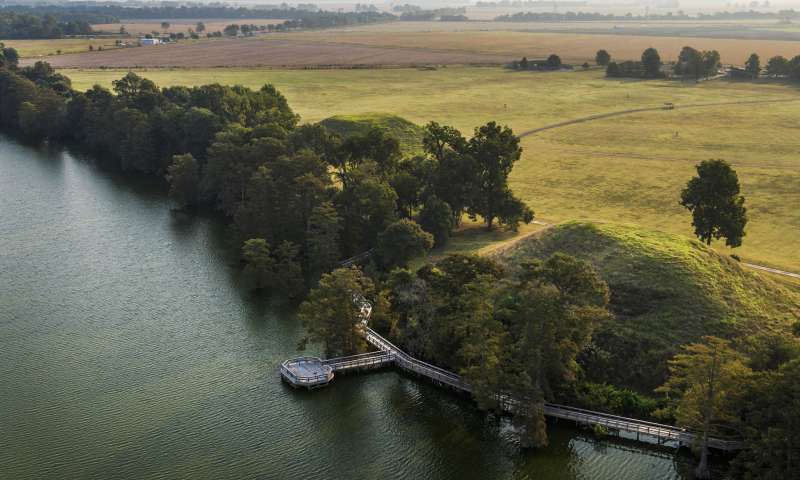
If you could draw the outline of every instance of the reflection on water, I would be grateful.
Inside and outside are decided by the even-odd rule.
[[[240,289],[235,251],[225,246],[223,225],[212,216],[197,216],[171,211],[161,189],[148,181],[100,171],[90,163],[59,151],[25,147],[0,138],[0,470],[0,479],[206,478],[210,479],[271,478],[375,478],[652,479],[678,479],[686,461],[668,451],[644,450],[635,446],[596,441],[562,424],[551,428],[551,447],[541,451],[521,454],[507,421],[478,413],[469,400],[391,372],[337,378],[332,387],[314,392],[295,391],[280,383],[276,365],[295,352],[301,332],[290,311]]]

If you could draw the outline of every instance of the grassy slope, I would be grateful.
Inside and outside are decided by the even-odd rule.
[[[390,114],[368,113],[357,115],[340,115],[331,117],[319,122],[330,130],[335,132],[344,137],[363,133],[372,128],[379,128],[384,130],[399,141],[402,151],[410,155],[422,153],[422,138],[423,132],[421,127],[400,117]]]
[[[740,175],[751,219],[743,247],[736,252],[745,260],[800,272],[800,208],[800,122],[800,101],[773,104],[725,106],[643,113],[569,126],[540,133],[523,139],[524,153],[511,175],[511,188],[532,206],[540,219],[554,223],[574,219],[629,223],[691,236],[690,217],[677,203],[680,188],[694,174],[693,165],[706,158],[724,158],[732,163]],[[259,87],[265,83],[275,84],[305,121],[319,121],[334,115],[360,115],[370,112],[390,112],[420,125],[432,120],[455,126],[468,135],[475,126],[493,119],[519,132],[586,115],[673,102],[678,106],[690,103],[727,102],[758,99],[800,100],[796,88],[778,85],[713,81],[697,85],[665,81],[621,81],[604,79],[600,71],[553,73],[512,72],[493,68],[448,68],[431,71],[408,69],[361,70],[152,70],[140,72],[160,84],[197,85],[213,81]],[[67,71],[77,88],[86,89],[96,82],[106,86],[125,72],[104,70]]]
[[[596,224],[585,222],[567,222],[527,237],[495,252],[495,256],[512,266],[527,258],[544,258],[559,250],[592,262],[612,289],[612,309],[617,317],[599,330],[595,342],[610,355],[605,361],[593,357],[590,373],[596,379],[613,381],[647,391],[662,382],[666,360],[679,346],[705,335],[717,335],[736,338],[769,332],[787,333],[790,325],[800,318],[800,295],[769,279],[741,268],[736,261],[686,237],[619,224]]]

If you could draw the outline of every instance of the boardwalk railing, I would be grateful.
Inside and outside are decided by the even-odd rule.
[[[395,361],[395,356],[385,350],[357,355],[323,360],[321,364],[330,366],[334,372],[346,371],[356,369],[376,368],[393,364]]]
[[[290,367],[293,364],[301,364],[305,362],[312,363],[317,363],[321,362],[319,358],[315,357],[300,357],[290,360],[284,361],[281,366],[281,374],[291,379],[292,383],[298,386],[311,387],[327,384],[332,377],[332,369],[324,368],[322,373],[311,375],[303,375],[299,374]]]
[[[642,434],[654,438],[660,443],[673,442],[679,445],[693,445],[698,439],[699,432],[692,432],[674,426],[608,414],[558,404],[544,403],[543,414],[553,418],[563,419],[590,426],[599,425],[615,431],[622,431],[635,434],[637,441]],[[394,355],[394,364],[403,369],[428,378],[436,383],[443,384],[464,392],[471,393],[471,386],[460,375],[422,361],[412,357],[370,328],[365,326],[364,335],[367,342],[380,351]],[[743,448],[743,443],[738,440],[710,437],[709,446],[716,449],[729,451]],[[512,412],[516,401],[505,399],[499,403]]]
[[[414,358],[371,329],[367,324],[371,311],[371,305],[362,297],[354,295],[354,301],[362,304],[360,316],[361,330],[366,341],[378,351],[363,354],[324,360],[306,356],[282,363],[281,373],[289,376],[289,380],[296,385],[311,386],[326,384],[333,378],[333,372],[359,371],[394,365],[404,370],[427,378],[436,384],[448,386],[462,392],[472,393],[471,385],[458,374]],[[593,426],[599,425],[612,431],[633,433],[637,442],[643,434],[647,438],[655,438],[659,444],[694,445],[698,440],[701,433],[686,430],[678,427],[556,404],[544,403],[542,407],[543,414],[549,417],[573,421],[579,424]],[[288,369],[290,362],[317,361],[326,371],[325,375],[299,378]],[[745,446],[740,440],[715,437],[709,437],[709,447],[726,451],[740,450]],[[498,401],[504,411],[514,413],[520,406],[521,402],[504,394],[499,394]]]

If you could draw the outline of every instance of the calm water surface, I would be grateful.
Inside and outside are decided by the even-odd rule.
[[[29,148],[0,136],[0,479],[245,479],[301,478],[310,479],[384,478],[431,479],[674,479],[687,469],[685,460],[664,452],[594,440],[570,428],[551,428],[551,448],[535,453],[519,453],[508,425],[477,413],[468,401],[390,371],[336,379],[332,387],[311,393],[294,391],[281,383],[276,368],[283,359],[296,355],[295,345],[302,332],[289,310],[253,297],[240,288],[235,259],[223,241],[224,229],[216,219],[191,217],[171,211],[162,190],[97,168],[64,152]]]

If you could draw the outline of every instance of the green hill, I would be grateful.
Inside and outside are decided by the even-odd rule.
[[[526,258],[543,258],[559,250],[591,262],[607,281],[612,292],[611,306],[616,318],[599,328],[594,337],[594,348],[581,358],[588,378],[647,391],[662,383],[666,372],[666,361],[681,345],[707,334],[736,339],[738,345],[745,350],[757,338],[792,338],[791,325],[800,319],[800,294],[763,276],[744,269],[734,260],[718,253],[699,242],[682,236],[642,229],[635,226],[571,222],[556,226],[517,242],[494,254],[512,268]]]
[[[348,115],[341,115],[328,118],[320,122],[323,126],[345,138],[352,135],[362,134],[374,127],[381,128],[399,141],[403,153],[410,155],[422,153],[422,144],[423,128],[403,118],[394,115],[373,113],[374,114]]]

